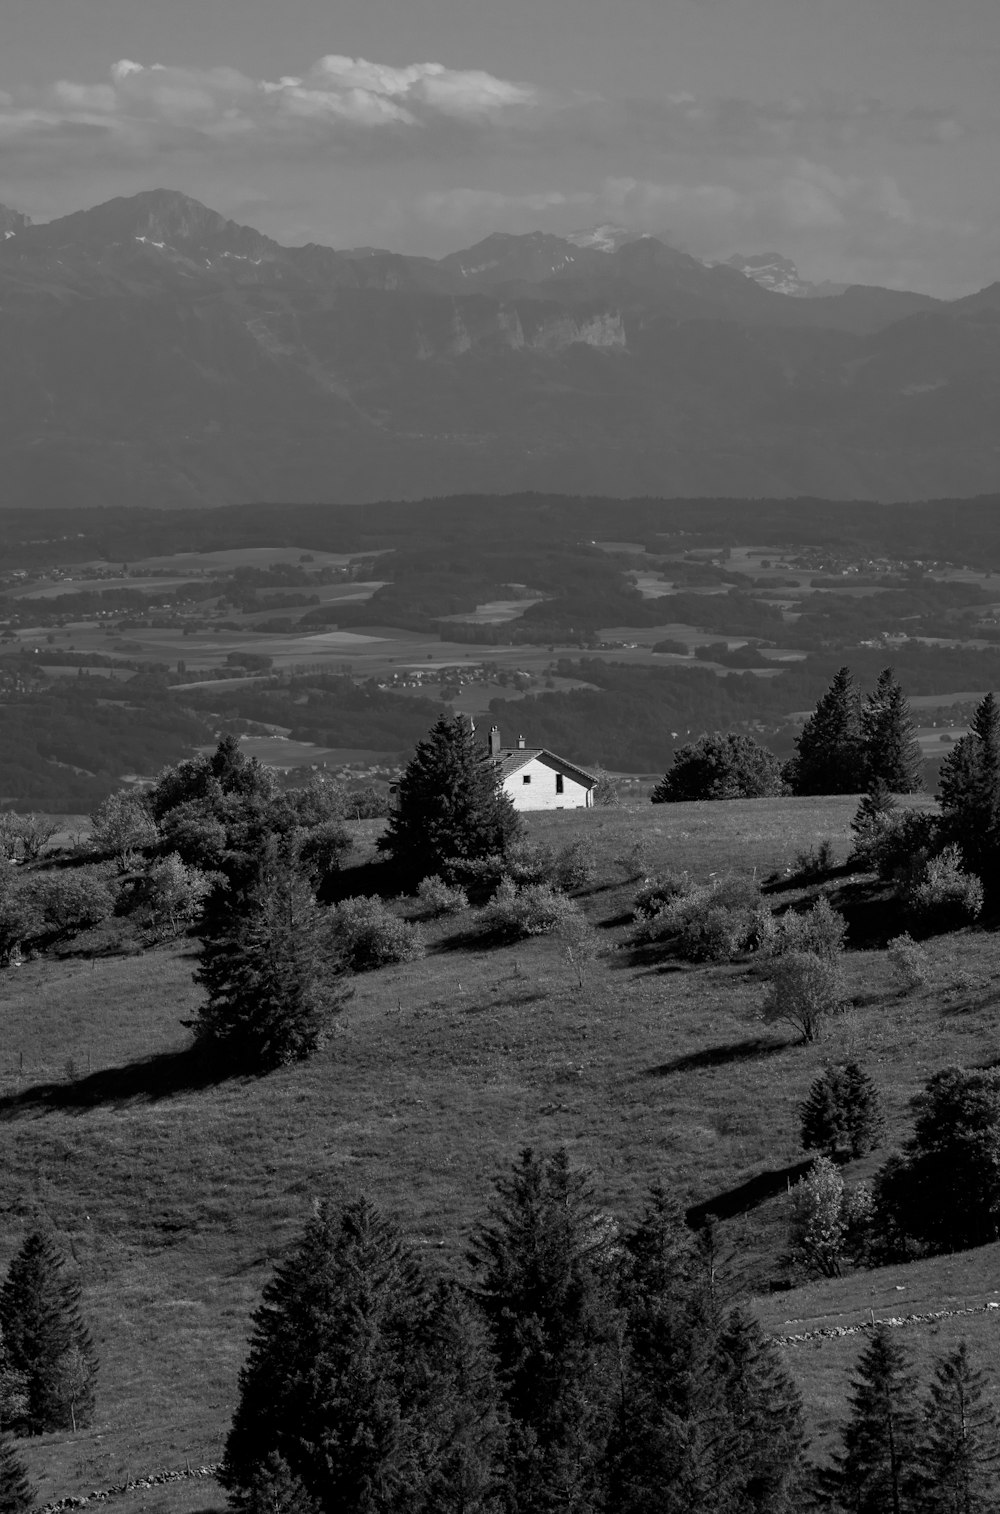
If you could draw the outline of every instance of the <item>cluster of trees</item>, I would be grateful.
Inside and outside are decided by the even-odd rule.
[[[851,1514],[986,1514],[999,1492],[1000,1430],[964,1345],[940,1360],[923,1397],[897,1336],[878,1325],[860,1359],[839,1448],[822,1468],[809,1462],[801,1399],[781,1355],[749,1311],[726,1301],[711,1227],[695,1234],[663,1187],[653,1187],[638,1219],[626,1225],[597,1206],[587,1174],[571,1170],[564,1150],[546,1157],[527,1149],[497,1185],[486,1214],[471,1236],[462,1277],[436,1269],[370,1201],[320,1202],[301,1239],[267,1285],[257,1314],[221,1475],[234,1508],[248,1514],[270,1511],[421,1514],[649,1514],[795,1514],[815,1507]]]
[[[63,1254],[51,1236],[37,1230],[28,1235],[11,1262],[0,1292],[0,1509],[5,1514],[25,1514],[34,1506],[33,1494],[13,1437],[84,1428],[91,1422],[94,1410],[98,1364],[91,1337],[80,1311],[80,1284],[67,1268]]]

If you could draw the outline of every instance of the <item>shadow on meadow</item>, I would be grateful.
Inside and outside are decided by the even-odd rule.
[[[39,1083],[0,1097],[0,1124],[57,1110],[81,1113],[99,1107],[122,1107],[133,1104],[149,1103],[211,1088],[246,1074],[225,1066],[197,1045],[175,1051],[163,1052],[116,1067],[105,1068],[77,1078]]]
[[[802,1160],[759,1173],[737,1186],[689,1207],[685,1213],[689,1225],[697,1229],[711,1216],[719,1220],[730,1219],[742,1215],[785,1192],[807,1174],[813,1163],[813,1156],[808,1156]]]
[[[682,1055],[647,1070],[647,1077],[662,1077],[694,1070],[717,1067],[754,1058],[774,1055],[787,1049],[793,1043],[757,1037],[713,1047],[704,1048]]]

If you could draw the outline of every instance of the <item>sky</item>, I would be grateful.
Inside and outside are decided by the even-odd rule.
[[[795,259],[806,278],[903,286],[952,298],[1000,277],[1000,0],[230,0],[0,0],[0,202],[42,221],[144,188],[173,187],[290,244],[375,245],[438,257],[498,230],[567,232],[608,221],[653,234],[706,260],[773,250]]]

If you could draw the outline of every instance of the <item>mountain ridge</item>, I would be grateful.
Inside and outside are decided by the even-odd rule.
[[[1000,460],[993,419],[1000,386],[1000,283],[959,301],[862,286],[808,298],[769,289],[736,266],[708,266],[656,238],[597,227],[599,247],[546,233],[498,234],[436,261],[374,248],[287,247],[175,191],[154,189],[32,227],[21,219],[0,248],[0,506],[84,503],[216,504],[257,499],[348,500],[524,490],[621,495],[763,495],[894,498],[984,493],[1000,488]]]

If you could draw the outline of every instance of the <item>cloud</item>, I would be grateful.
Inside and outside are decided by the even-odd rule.
[[[63,79],[40,91],[0,95],[0,143],[43,143],[64,128],[84,128],[103,134],[109,147],[139,154],[202,142],[209,145],[250,144],[256,150],[375,135],[399,138],[433,135],[438,128],[479,133],[535,108],[542,97],[530,86],[506,80],[481,70],[455,70],[434,62],[395,67],[338,55],[322,57],[301,75],[258,81],[230,67],[188,68],[121,60],[111,67],[109,79],[95,84]]]

